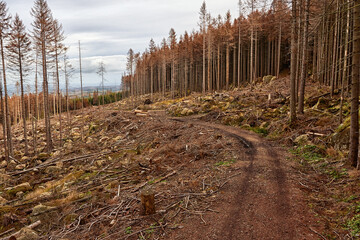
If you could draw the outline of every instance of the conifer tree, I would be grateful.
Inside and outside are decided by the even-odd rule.
[[[53,40],[53,19],[51,11],[48,5],[46,0],[36,0],[34,6],[31,11],[31,13],[34,18],[34,22],[32,23],[33,29],[33,36],[35,47],[38,50],[41,57],[42,70],[43,84],[43,100],[45,120],[46,141],[47,147],[48,152],[52,151],[53,145],[51,133],[50,114],[49,100],[48,83],[48,60],[50,48]]]
[[[6,138],[7,146],[6,157],[9,162],[9,156],[13,156],[12,134],[11,133],[11,123],[9,105],[7,86],[6,66],[5,59],[5,48],[4,43],[7,37],[8,32],[9,30],[10,22],[11,18],[8,13],[7,5],[4,1],[0,1],[0,45],[2,64],[2,75],[4,87],[4,110],[3,116],[5,123],[3,126],[5,125],[6,133]]]
[[[9,35],[9,39],[8,43],[6,47],[8,51],[8,56],[9,68],[15,72],[19,77],[20,86],[21,90],[21,103],[23,126],[25,145],[25,154],[28,155],[28,141],[27,134],[26,113],[24,92],[24,84],[25,78],[28,74],[30,70],[31,61],[31,42],[29,37],[26,32],[25,27],[23,23],[20,19],[18,15],[16,15],[15,18],[10,27],[11,30]]]

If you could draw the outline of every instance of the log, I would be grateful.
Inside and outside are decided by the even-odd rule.
[[[143,190],[141,193],[142,215],[151,215],[156,213],[155,204],[155,194],[152,190],[146,189],[148,190]]]

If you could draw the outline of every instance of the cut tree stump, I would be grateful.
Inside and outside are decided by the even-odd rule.
[[[155,194],[152,190],[148,189],[141,191],[141,197],[142,211],[143,215],[151,215],[156,213],[155,204]]]

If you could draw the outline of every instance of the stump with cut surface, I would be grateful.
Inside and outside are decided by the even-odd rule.
[[[156,213],[155,206],[155,193],[151,190],[148,189],[141,192],[141,198],[142,210],[142,214],[147,215],[155,214]]]

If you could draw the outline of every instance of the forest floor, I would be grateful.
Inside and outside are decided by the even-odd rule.
[[[60,148],[58,117],[52,118],[53,136],[56,149],[50,154],[43,153],[45,134],[43,124],[39,122],[37,155],[24,157],[21,126],[13,128],[16,156],[12,163],[1,162],[0,185],[0,239],[9,239],[13,234],[19,239],[228,239],[357,239],[360,233],[360,187],[359,174],[346,166],[345,161],[348,124],[348,103],[344,106],[345,123],[339,126],[339,101],[336,96],[332,98],[313,83],[309,85],[305,114],[300,116],[297,124],[290,127],[288,119],[289,91],[287,78],[265,80],[257,85],[204,96],[193,94],[185,98],[171,99],[157,95],[124,100],[113,104],[72,112],[69,118],[63,114],[64,137]],[[144,191],[155,192],[156,214],[148,216],[142,214],[140,195]],[[34,139],[29,135],[31,144]]]

